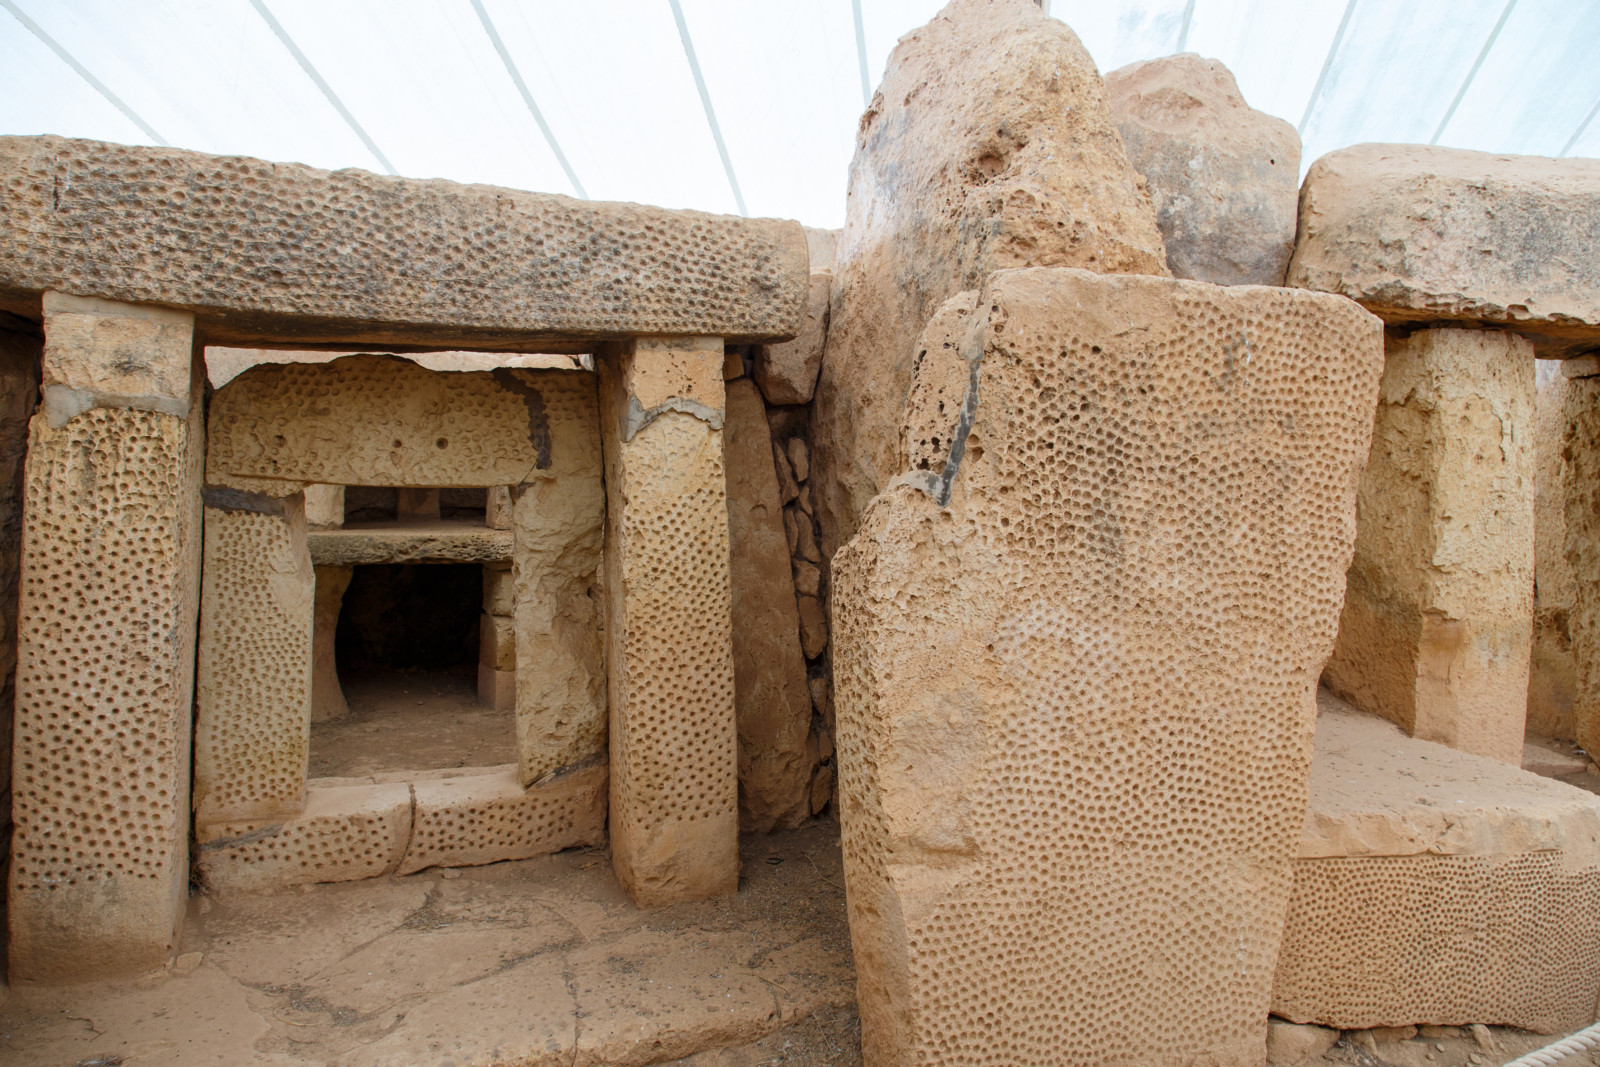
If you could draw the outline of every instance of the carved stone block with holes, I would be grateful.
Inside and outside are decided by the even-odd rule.
[[[625,889],[640,905],[657,905],[734,893],[738,877],[737,751],[727,503],[723,454],[724,396],[722,342],[701,338],[650,338],[609,349],[599,360],[608,506],[605,563],[611,754],[610,825],[614,868]]]
[[[11,980],[63,982],[151,970],[163,966],[174,943],[187,890],[190,732],[200,568],[203,375],[194,368],[191,317],[177,312],[46,294],[43,405],[31,424],[24,493],[13,792],[14,829],[7,899]]]
[[[1263,1062],[1272,978],[1304,812],[1318,676],[1333,643],[1382,359],[1381,323],[1349,300],[1302,292],[1051,269],[1003,271],[943,305],[923,335],[902,425],[901,475],[868,507],[860,533],[834,559],[834,671],[845,870],[866,1060],[877,1064]]]

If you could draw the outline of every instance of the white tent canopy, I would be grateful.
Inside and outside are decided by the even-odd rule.
[[[0,0],[0,134],[48,133],[377,171],[722,212],[788,217],[826,228],[842,224],[846,175],[866,82],[875,85],[896,39],[935,14],[937,0],[137,0]],[[1331,149],[1364,141],[1406,141],[1538,155],[1600,155],[1600,0],[1053,0],[1051,14],[1073,25],[1103,71],[1184,49],[1217,58],[1232,68],[1249,103],[1301,127],[1305,164]]]

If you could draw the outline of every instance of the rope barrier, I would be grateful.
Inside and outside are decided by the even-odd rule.
[[[1503,1067],[1549,1067],[1576,1053],[1600,1046],[1600,1023],[1596,1023],[1544,1048],[1535,1051],[1508,1063]]]

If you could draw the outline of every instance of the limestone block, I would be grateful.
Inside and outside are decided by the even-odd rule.
[[[1347,586],[1338,642],[1325,674],[1326,685],[1361,709],[1384,715],[1418,737],[1516,765],[1520,759],[1525,720],[1532,621],[1534,498],[1533,473],[1534,357],[1528,340],[1498,331],[1434,329],[1389,341],[1372,446],[1358,501],[1358,538]]]
[[[1130,64],[1106,75],[1106,88],[1112,113],[1131,164],[1146,179],[1173,276],[1230,285],[1243,284],[1282,285],[1294,246],[1299,185],[1300,139],[1293,125],[1249,107],[1232,74],[1220,61],[1186,53]]]
[[[829,273],[812,273],[809,279],[805,325],[797,337],[790,341],[757,346],[753,375],[767,401],[775,405],[793,405],[810,403],[822,362],[827,330],[833,275]]]
[[[1297,245],[1287,284],[1349,295],[1391,323],[1456,321],[1505,325],[1531,338],[1542,358],[1560,358],[1600,344],[1600,264],[1590,251],[1600,242],[1600,160],[1512,156],[1416,145],[1363,144],[1327,154],[1310,166],[1303,187]]]
[[[865,1056],[868,1063],[1261,1063],[1272,974],[1304,809],[1318,675],[1333,642],[1382,359],[1380,323],[1346,300],[1286,290],[1032,268],[994,273],[983,290],[952,299],[930,323],[904,415],[902,474],[870,507],[860,531],[832,562],[840,817]],[[964,381],[954,406],[940,393],[948,381]]]
[[[491,529],[504,530],[512,529],[514,525],[513,506],[510,488],[503,486],[488,487],[485,511],[485,525]]]
[[[774,444],[771,451],[777,480],[780,504],[786,504],[796,499],[799,493],[799,488],[785,451],[781,446]]]
[[[802,595],[811,596],[818,596],[820,589],[820,569],[814,564],[802,559],[792,560],[793,571],[794,591]]]
[[[1600,376],[1571,379],[1565,384],[1565,426],[1563,451],[1568,460],[1565,506],[1566,558],[1575,576],[1586,576],[1576,583],[1574,607],[1569,617],[1575,675],[1573,716],[1575,740],[1593,759],[1600,750],[1600,584],[1593,577],[1600,574]]]
[[[804,228],[811,274],[833,272],[837,258],[837,246],[841,231],[836,229],[830,230],[808,227]]]
[[[201,549],[202,374],[191,373],[186,414],[158,410],[148,395],[119,396],[101,391],[115,373],[78,351],[58,363],[51,337],[57,315],[46,311],[43,379],[95,394],[96,405],[55,425],[44,409],[31,420],[25,478],[19,603],[12,797],[14,823],[7,900],[11,981],[81,981],[160,968],[174,943],[187,888],[191,722]],[[106,359],[127,357],[119,327]],[[160,330],[151,344],[183,347]]]
[[[902,37],[888,60],[882,83],[860,123],[839,250],[826,350],[812,409],[810,440],[823,552],[828,559],[852,534],[866,505],[897,471],[899,414],[913,376],[917,337],[942,301],[1004,267],[1071,266],[1112,273],[1167,274],[1166,259],[1153,207],[1121,145],[1098,70],[1072,31],[1028,0],[954,0],[926,25]]]
[[[1488,759],[1405,737],[1391,724],[1322,693],[1309,800],[1272,1000],[1272,1012],[1294,1021],[1346,1028],[1483,1022],[1563,1034],[1592,1022],[1600,979],[1600,797]]]
[[[734,893],[738,876],[737,740],[728,521],[723,445],[722,344],[701,339],[651,338],[614,347],[601,357],[601,428],[606,437],[605,639],[610,711],[610,836],[616,876],[637,904],[648,906]]]
[[[513,616],[515,612],[514,574],[510,567],[502,565],[485,565],[483,569],[483,607],[485,612],[495,615]]]
[[[481,662],[478,666],[478,687],[477,691],[479,703],[497,710],[512,710],[516,709],[517,675],[515,670],[500,670]]]
[[[606,506],[596,375],[565,375],[543,391],[553,446],[548,466],[539,468],[513,490],[513,517],[516,559],[513,571],[517,677],[517,733],[521,781],[525,785],[605,753],[607,742],[606,668],[602,633],[601,566]]]
[[[311,484],[304,488],[306,518],[308,529],[336,529],[342,526],[344,521],[344,485]]]
[[[315,575],[307,547],[303,498],[240,500],[244,493],[212,498],[205,510],[204,579],[199,640],[194,753],[194,809],[200,822],[234,822],[289,817],[302,809],[309,756],[314,649]]]
[[[728,509],[733,646],[738,744],[741,830],[762,833],[793,828],[806,818],[813,760],[807,747],[811,710],[788,550],[783,530],[777,480],[771,459],[772,449],[761,393],[749,379],[727,383],[724,443]]]
[[[554,442],[549,407],[559,402],[554,395],[593,378],[584,372],[512,369],[466,373],[439,373],[394,356],[356,355],[321,364],[260,365],[241,374],[212,395],[207,470],[208,482],[269,491],[254,480],[295,483],[275,496],[298,490],[301,484],[390,485],[424,488],[521,484],[537,470],[550,469]]]
[[[51,289],[197,311],[205,336],[226,342],[305,340],[508,347],[566,334],[584,338],[661,333],[698,334],[746,342],[787,339],[802,328],[808,259],[805,235],[798,223],[573,199],[481,185],[381,176],[350,168],[332,173],[300,165],[53,137],[5,137],[0,146],[0,303],[12,311],[25,296]]]
[[[509,531],[492,529],[474,524],[445,520],[410,523],[402,527],[353,525],[335,530],[311,531],[307,538],[312,561],[318,566],[344,566],[396,563],[473,563],[500,564],[510,562],[514,555],[514,535]]]
[[[381,875],[396,870],[412,834],[412,788],[405,783],[310,786],[303,812],[282,820],[254,820],[196,825],[201,875],[212,891],[261,891],[302,884],[348,881]]]
[[[348,718],[349,708],[343,693],[337,667],[336,648],[337,628],[344,594],[353,576],[352,567],[319,566],[314,568],[315,579],[312,643],[311,722],[318,722]]]
[[[1568,383],[1554,362],[1542,362],[1538,365],[1535,410],[1534,451],[1535,512],[1534,525],[1534,565],[1535,569],[1533,629],[1527,708],[1527,731],[1548,737],[1574,741],[1573,709],[1576,681],[1570,626],[1577,595],[1576,581],[1566,555],[1565,499],[1568,462],[1563,456],[1566,423],[1565,400]]]
[[[23,473],[27,447],[28,424],[37,406],[43,338],[27,323],[0,315],[0,849],[9,852],[12,737],[17,653],[17,610],[22,524]]]
[[[792,437],[786,442],[785,449],[794,476],[798,481],[803,482],[809,478],[809,452],[808,447],[804,439],[800,437]]]
[[[802,595],[798,597],[798,613],[802,647],[807,659],[815,659],[821,655],[828,643],[828,629],[825,615],[819,597]]]
[[[605,839],[607,767],[600,762],[523,788],[515,768],[483,774],[417,781],[412,785],[415,807],[409,844],[397,872],[405,875],[430,867],[471,866],[549,854],[566,848],[601,845]]]
[[[1296,1067],[1317,1061],[1338,1041],[1340,1034],[1338,1030],[1318,1026],[1297,1024],[1278,1019],[1269,1019],[1266,1060],[1269,1067]]]
[[[514,618],[485,613],[480,616],[480,663],[500,671],[515,671],[516,640]]]

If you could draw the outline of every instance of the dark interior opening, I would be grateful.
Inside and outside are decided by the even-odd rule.
[[[498,765],[516,761],[514,715],[478,703],[477,670],[483,579],[477,564],[395,564],[356,566],[344,597],[335,637],[337,672],[350,713],[345,719],[312,724],[310,777],[356,777],[391,771]]]
[[[349,486],[345,488],[344,520],[346,524],[351,524],[398,521],[399,489],[395,487],[365,486]],[[488,492],[484,487],[472,488],[447,488],[439,490],[439,517],[443,520],[480,523],[485,522]]]

